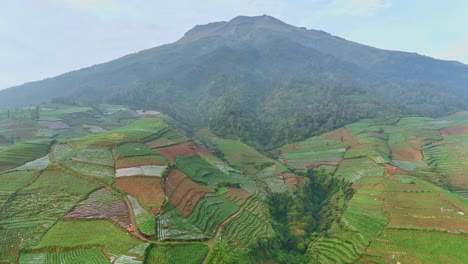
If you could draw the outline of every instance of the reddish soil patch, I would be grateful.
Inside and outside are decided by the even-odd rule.
[[[325,138],[339,140],[348,141],[353,139],[352,135],[349,133],[347,129],[343,128],[324,134],[323,137]]]
[[[169,203],[179,210],[182,214],[185,217],[189,216],[192,212],[199,200],[204,197],[206,193],[210,192],[214,192],[214,190],[207,186],[201,185],[193,181],[180,171],[178,170],[171,170],[168,175],[165,183],[166,189],[166,194],[169,198]]]
[[[99,197],[101,195],[111,195],[106,189],[102,189],[92,194],[84,203],[83,203],[74,208],[62,218],[65,220],[82,219],[109,219],[113,221],[123,228],[128,228],[131,224],[128,208],[123,200],[110,202],[104,200],[100,202]]]
[[[151,212],[155,213],[158,212],[165,198],[163,187],[163,179],[160,177],[153,177],[135,176],[130,177],[121,177],[117,178],[114,184],[115,187],[122,190],[135,197],[138,198],[143,205],[150,207]]]
[[[441,130],[440,131],[441,135],[445,137],[446,136],[453,135],[457,135],[468,134],[468,126],[466,125],[462,126],[455,127],[445,128]]]
[[[468,173],[466,174],[461,174],[451,175],[447,175],[451,186],[456,188],[457,189],[468,189]]]
[[[285,173],[281,175],[283,178],[284,182],[290,189],[294,189],[299,186],[299,187],[303,185],[303,178],[300,177],[292,173]]]
[[[408,140],[408,142],[411,146],[412,148],[417,150],[421,150],[422,147],[424,143],[422,139],[418,138],[412,137],[412,139]]]
[[[210,156],[214,156],[208,150],[203,147],[192,141],[188,141],[179,144],[167,147],[161,148],[156,149],[156,150],[169,160],[172,163],[174,163],[177,156],[188,156],[195,155],[199,153],[203,153],[205,155]]]
[[[155,158],[155,156],[137,156],[135,157],[130,157],[118,159],[115,162],[115,167],[116,169],[123,168],[128,168],[141,166],[148,165],[160,165],[162,166],[167,164],[159,159]]]
[[[389,164],[384,164],[384,166],[385,174],[390,175],[398,174],[403,175],[401,174],[408,175],[412,175],[412,173],[403,169],[402,169],[398,167],[393,166]]]
[[[225,194],[224,193],[224,197],[239,205],[240,205],[244,204],[247,199],[251,196],[251,194],[243,189],[236,188],[232,188],[228,187],[229,192]]]
[[[392,159],[396,160],[400,160],[417,162],[421,161],[423,157],[422,156],[421,151],[410,148],[405,148],[403,149],[392,149]]]

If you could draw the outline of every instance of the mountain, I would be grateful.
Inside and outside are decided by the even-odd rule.
[[[412,53],[383,50],[348,41],[322,31],[310,30],[289,25],[270,16],[249,17],[239,16],[228,22],[218,22],[194,27],[176,42],[136,53],[105,63],[44,80],[30,83],[0,91],[0,106],[15,106],[35,104],[52,99],[57,102],[84,104],[94,104],[104,102],[129,105],[135,108],[158,109],[192,128],[208,126],[218,135],[231,135],[259,145],[270,146],[297,140],[356,121],[365,117],[391,117],[400,114],[413,114],[437,116],[465,109],[468,101],[468,66],[458,62],[438,60]]]

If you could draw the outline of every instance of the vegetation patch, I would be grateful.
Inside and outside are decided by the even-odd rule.
[[[163,245],[154,245],[150,248],[146,262],[146,263],[165,264],[180,263],[195,264],[202,263],[209,251],[208,246],[204,244],[193,243],[191,244],[185,244]]]
[[[104,253],[99,249],[80,249],[69,251],[64,252],[44,253],[31,253],[21,254],[19,261],[20,264],[36,264],[59,263],[88,263],[105,264],[109,263],[109,261]]]
[[[117,258],[122,255],[124,255],[137,246],[141,244],[141,242],[133,238],[116,227],[115,225],[108,221],[102,220],[94,220],[92,221],[59,221],[43,236],[41,240],[33,249],[50,248],[61,247],[65,248],[84,247],[99,247],[105,250],[108,255]]]
[[[177,209],[170,205],[168,205],[157,217],[157,236],[158,240],[163,241],[189,241],[204,240],[210,237],[204,233],[197,227],[192,223],[187,220]]]
[[[60,218],[72,208],[77,203],[83,199],[91,192],[97,188],[97,185],[91,183],[58,171],[46,170],[35,182],[19,191],[13,195],[4,206],[0,212],[0,240],[0,262],[15,262],[18,255],[19,250],[33,245],[38,242],[46,231]]]

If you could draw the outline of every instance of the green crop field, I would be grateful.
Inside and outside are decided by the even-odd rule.
[[[252,199],[247,206],[242,209],[241,213],[237,216],[224,227],[222,234],[223,237],[236,245],[241,247],[247,245],[251,241],[260,238],[270,237],[273,233],[273,230],[269,221],[270,217],[268,209],[262,201],[258,199]]]
[[[18,191],[4,206],[0,212],[0,237],[2,241],[0,243],[0,261],[9,262],[13,261],[16,257],[20,248],[27,247],[37,243],[46,231],[61,217],[88,194],[98,187],[96,185],[86,181],[57,171],[50,171],[46,170],[34,183]]]
[[[219,183],[233,182],[233,179],[226,174],[215,168],[207,162],[202,159],[198,156],[180,156],[176,158],[176,167],[185,174],[193,180],[197,182],[203,183],[215,189]]]
[[[451,263],[466,263],[466,246],[468,242],[468,237],[466,234],[458,235],[445,232],[409,230],[405,229],[394,229],[390,228],[385,230],[373,241],[360,261],[362,263],[368,263],[372,262],[379,263]]]
[[[47,154],[50,147],[51,140],[35,140],[32,141],[21,143],[16,144],[4,149],[0,149],[0,171],[6,170],[12,168],[17,167],[26,163],[27,162],[40,158]]]
[[[240,207],[222,196],[209,195],[207,194],[205,198],[201,199],[196,205],[194,210],[187,219],[202,231],[212,236],[213,236],[218,226],[222,223],[229,217],[235,213]]]
[[[175,240],[189,241],[194,240],[204,240],[210,238],[192,223],[185,219],[179,211],[173,207],[169,205],[165,209],[157,218],[157,237],[159,241],[170,240],[168,241]]]
[[[104,253],[99,249],[80,249],[76,250],[64,252],[54,253],[33,253],[21,254],[19,260],[19,264],[37,264],[60,263],[93,263],[100,264],[109,263],[109,261]]]
[[[37,175],[35,173],[28,171],[16,171],[0,174],[0,208],[4,207],[3,206],[11,196],[19,190],[27,186],[31,182],[32,182]]]
[[[203,244],[193,243],[191,244],[186,244],[162,245],[152,246],[149,251],[148,258],[144,263],[151,264],[165,264],[180,263],[195,264],[202,263],[208,253],[208,247]]]
[[[91,221],[59,221],[44,235],[38,244],[33,247],[35,249],[61,247],[65,248],[82,247],[94,247],[96,246],[105,249],[107,253],[116,256],[127,255],[125,254],[137,246],[141,244],[141,242],[131,237],[124,231],[119,229],[110,222],[103,220],[93,220]]]

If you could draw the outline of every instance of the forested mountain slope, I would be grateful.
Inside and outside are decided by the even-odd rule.
[[[345,40],[322,31],[310,30],[289,25],[270,16],[237,17],[228,22],[218,22],[195,27],[176,42],[126,56],[107,63],[97,65],[41,81],[30,83],[0,91],[0,105],[16,106],[40,103],[52,99],[59,102],[86,104],[106,102],[130,105],[136,108],[157,109],[194,128],[208,125],[217,134],[236,136],[255,144],[272,146],[305,138],[319,132],[332,129],[357,120],[363,117],[390,116],[400,113],[419,114],[428,116],[447,114],[466,107],[468,76],[468,66],[457,62],[442,61],[412,53],[381,50]]]

